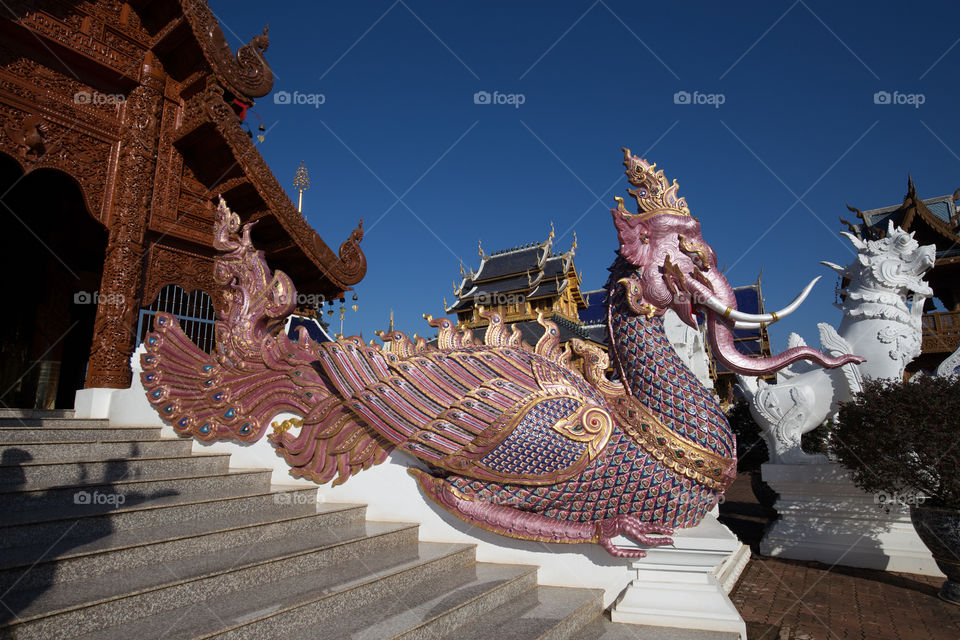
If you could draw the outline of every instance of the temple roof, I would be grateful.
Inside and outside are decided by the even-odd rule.
[[[607,320],[606,293],[605,289],[598,289],[581,293],[587,303],[587,308],[578,312],[582,321],[589,324],[605,324]]]
[[[857,237],[870,239],[881,237],[886,233],[888,222],[892,222],[906,231],[914,231],[921,227],[929,231],[930,237],[923,239],[928,242],[935,242],[938,248],[937,258],[958,256],[957,246],[960,241],[960,210],[955,203],[960,197],[960,188],[954,194],[925,199],[919,198],[912,178],[908,178],[907,192],[901,204],[863,211],[848,205],[849,210],[856,213],[862,224],[852,224],[840,218]]]
[[[561,254],[554,255],[552,251],[554,236],[551,224],[551,230],[546,240],[539,243],[532,243],[488,254],[480,248],[481,263],[476,271],[465,272],[459,286],[454,285],[454,293],[458,298],[445,312],[452,313],[468,310],[477,305],[489,307],[499,304],[495,296],[515,294],[526,300],[555,296],[569,288],[569,276],[572,270],[576,246],[576,239],[569,250]]]
[[[488,256],[483,256],[480,267],[472,279],[475,282],[483,282],[529,271],[538,271],[543,267],[544,258],[550,253],[550,246],[547,242],[539,245],[511,249]]]
[[[152,50],[162,64],[165,73],[186,99],[183,120],[174,133],[174,142],[203,190],[198,196],[213,204],[220,194],[244,222],[258,222],[253,231],[254,239],[263,248],[272,266],[288,273],[302,293],[320,292],[329,297],[337,297],[363,279],[366,272],[366,260],[359,244],[363,237],[362,221],[335,252],[307,222],[275,177],[242,125],[247,109],[253,105],[254,99],[269,94],[273,86],[273,74],[263,54],[269,46],[267,30],[233,52],[227,43],[218,21],[204,0],[174,0],[176,8],[155,14],[157,2],[140,0],[131,4],[145,23],[158,24]],[[170,234],[179,235],[175,228]]]
[[[544,279],[541,283],[529,292],[526,297],[532,300],[539,298],[551,296],[555,296],[561,293],[568,287],[569,283],[567,279],[560,280],[556,279],[552,279],[548,280]]]

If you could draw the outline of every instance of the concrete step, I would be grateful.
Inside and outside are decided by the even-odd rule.
[[[283,637],[293,640],[308,640],[316,637],[316,624],[331,630],[330,636],[355,640],[379,640],[385,638],[410,640],[441,637],[451,633],[480,616],[536,588],[537,567],[517,565],[479,563],[446,572],[441,576],[393,590],[384,590],[380,599],[342,613],[332,618],[300,616],[301,620],[318,619],[318,623],[302,624],[291,633],[289,629],[278,625],[265,629],[261,637]],[[241,635],[232,630],[212,636],[218,638],[252,637],[246,628],[247,634]]]
[[[112,441],[155,440],[159,439],[160,429],[147,427],[110,427],[105,425],[89,426],[78,425],[53,427],[49,426],[40,427],[17,425],[0,426],[0,441],[8,445],[20,443],[95,441]]]
[[[72,428],[110,428],[110,424],[108,419],[99,419],[64,417],[44,417],[40,418],[28,417],[0,417],[0,426],[5,427],[27,427],[37,429],[44,429],[49,428],[53,429]],[[116,428],[128,428],[126,427],[113,427]]]
[[[327,528],[346,524],[354,528],[363,526],[357,522],[358,513],[355,507],[346,508],[320,503],[314,513],[306,515],[291,515],[283,511],[283,506],[263,512],[235,514],[231,516],[182,522],[112,533],[98,537],[77,537],[68,531],[54,544],[42,544],[9,548],[0,557],[0,594],[14,586],[23,589],[62,583],[108,573],[120,567],[128,568],[157,566],[198,554],[228,548],[238,548],[239,553],[249,545],[260,544],[280,538],[302,536],[318,528]]]
[[[576,633],[602,613],[602,590],[539,586],[488,612],[443,637],[459,640],[489,640],[493,639],[528,640],[564,640],[574,637]]]
[[[71,509],[87,502],[86,496],[79,495],[82,490],[90,496],[88,507],[109,510],[125,505],[132,505],[169,496],[192,497],[208,496],[215,493],[225,498],[269,491],[271,469],[234,469],[224,473],[202,474],[160,479],[129,479],[114,481],[102,481],[98,484],[90,483],[80,488],[73,486],[28,490],[21,488],[0,488],[0,504],[6,512],[43,511],[61,508]],[[115,496],[108,499],[104,496]]]
[[[0,408],[0,418],[25,418],[34,419],[57,418],[73,418],[75,413],[74,410],[45,410],[31,409],[9,408]]]
[[[442,581],[452,573],[472,571],[475,550],[472,545],[420,543],[411,547],[370,554],[358,560],[326,567],[319,571],[305,572],[282,581],[253,586],[233,594],[226,602],[221,599],[202,601],[138,621],[92,634],[89,638],[118,640],[133,637],[144,639],[165,637],[216,638],[287,638],[290,631],[306,625],[313,637],[347,638],[346,629],[335,624],[338,614],[357,621],[362,629],[369,602],[383,607],[382,597],[387,593],[403,593],[409,586]],[[501,582],[515,580],[516,576],[505,571]],[[216,609],[217,617],[211,617],[208,608]]]
[[[739,640],[739,634],[735,632],[724,632],[697,630],[615,623],[610,620],[607,613],[587,625],[574,636],[572,640]],[[777,640],[771,636],[768,640]]]
[[[157,479],[193,475],[223,473],[229,469],[229,453],[199,453],[186,456],[99,460],[53,462],[23,462],[15,464],[0,464],[0,489],[11,489],[19,487],[25,489],[43,489],[69,485],[81,488],[85,485],[131,479]]]
[[[271,509],[294,515],[306,514],[316,510],[317,488],[292,487],[274,487],[269,491],[234,497],[223,497],[215,493],[201,498],[173,495],[121,504],[76,504],[54,509],[11,512],[0,527],[0,549],[33,544],[52,544],[65,535],[85,539],[94,539],[116,532],[185,521],[223,517],[239,513],[260,512]]]
[[[283,599],[287,587],[302,578],[322,590],[316,581],[328,576],[331,582],[361,579],[372,571],[411,562],[420,563],[416,525],[366,522],[339,526],[315,527],[303,535],[282,537],[265,544],[250,544],[244,548],[221,548],[185,558],[158,563],[153,571],[124,567],[107,574],[30,590],[18,590],[5,597],[5,603],[16,615],[0,608],[0,637],[23,639],[66,639],[104,630],[207,600],[200,608],[207,618],[216,618],[222,608],[238,607],[247,613],[256,609],[261,601],[275,593]],[[142,637],[171,637],[164,629],[154,629]],[[472,547],[459,545],[458,553],[472,553]],[[231,594],[245,590],[245,598],[236,600]],[[136,637],[121,629],[115,637]],[[112,637],[106,631],[93,637]],[[465,564],[469,559],[457,558],[456,563]]]
[[[73,460],[106,460],[118,458],[158,457],[169,456],[189,456],[193,447],[190,439],[169,439],[134,441],[111,441],[41,442],[0,443],[0,457],[6,450],[17,449],[27,454],[31,462],[49,462]]]

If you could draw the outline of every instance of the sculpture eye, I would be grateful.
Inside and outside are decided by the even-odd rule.
[[[689,241],[682,235],[678,235],[678,246],[681,252],[690,257],[695,266],[702,270],[706,271],[710,269],[710,263],[707,248],[703,244],[693,241]]]

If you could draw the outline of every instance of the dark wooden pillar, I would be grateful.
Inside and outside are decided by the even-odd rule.
[[[153,55],[148,52],[141,70],[140,86],[131,91],[124,107],[116,185],[108,222],[109,236],[100,288],[100,299],[97,310],[88,373],[85,386],[89,388],[127,388],[132,380],[129,359],[135,345],[137,321],[143,277],[144,239],[156,173],[158,140],[163,102],[164,75]]]

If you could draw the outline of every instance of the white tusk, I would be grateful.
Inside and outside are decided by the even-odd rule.
[[[760,324],[768,324],[778,321],[796,310],[809,294],[813,287],[820,278],[819,275],[812,280],[790,304],[776,312],[765,314],[751,314],[739,311],[727,306],[713,295],[704,300],[704,305],[719,314],[724,318],[735,321],[734,328],[749,329],[760,328]]]

